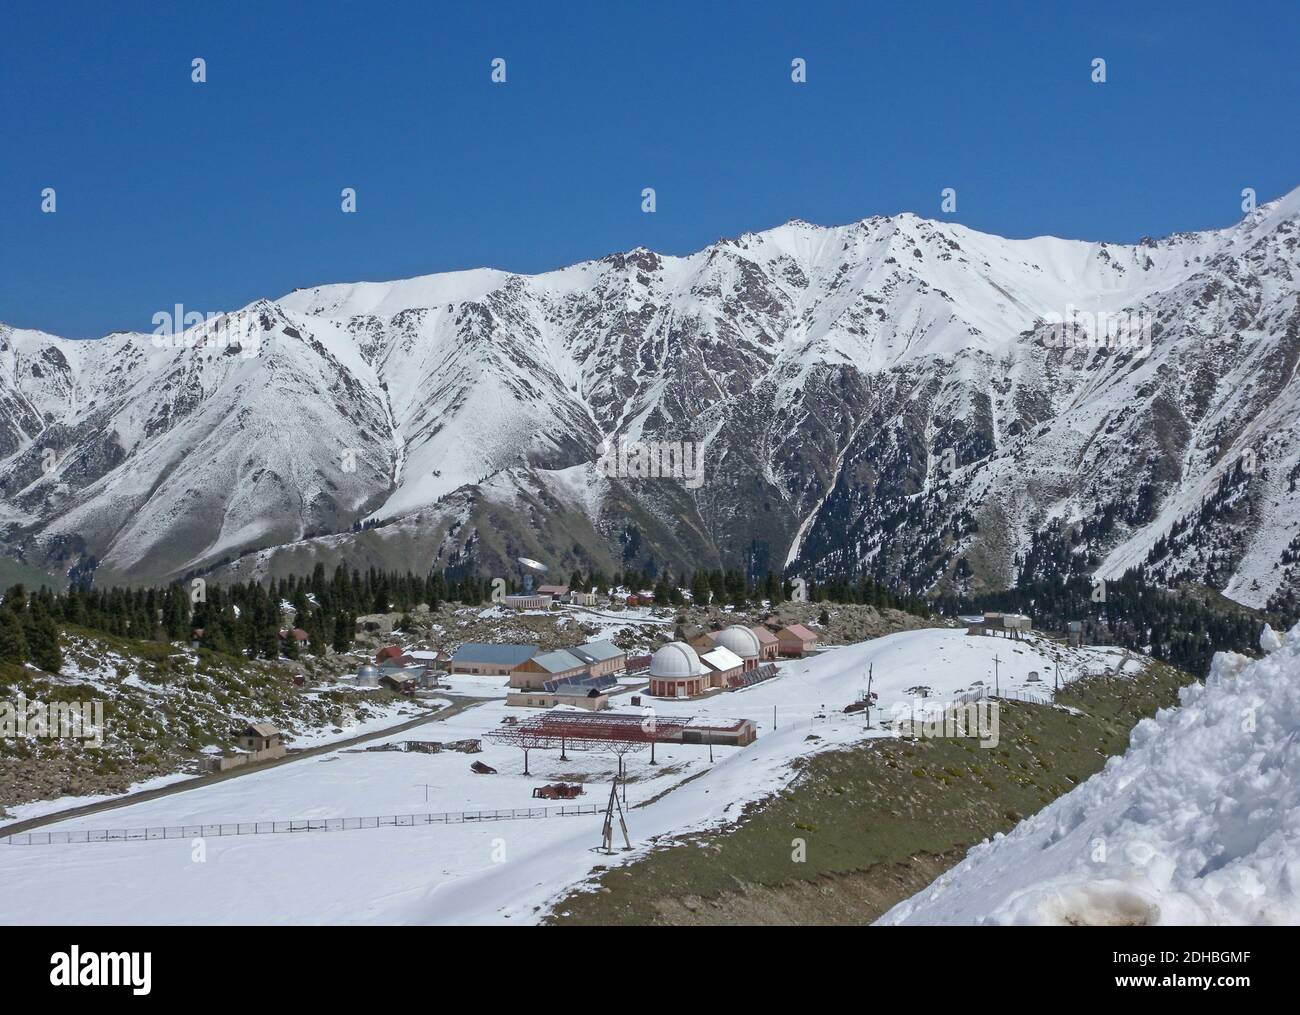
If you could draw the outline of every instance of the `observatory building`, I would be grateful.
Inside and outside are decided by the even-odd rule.
[[[649,694],[660,697],[678,698],[695,697],[709,687],[711,680],[709,669],[704,666],[694,648],[683,642],[670,642],[656,651],[651,659],[649,669]]]
[[[748,671],[758,667],[762,653],[762,648],[758,637],[750,628],[738,625],[732,625],[717,633],[713,640],[716,645],[728,649],[743,661],[743,670]]]

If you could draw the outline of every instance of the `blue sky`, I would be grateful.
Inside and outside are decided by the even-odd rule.
[[[164,16],[157,5],[6,2],[0,44],[0,321],[84,338],[117,329],[150,330],[152,314],[178,303],[206,314],[321,282],[387,279],[485,265],[530,273],[640,245],[675,254],[796,217],[828,225],[907,210],[1014,237],[1046,234],[1116,241],[1226,225],[1240,218],[1241,189],[1252,186],[1267,201],[1300,185],[1299,3],[1027,4],[695,3],[193,4]],[[341,188],[357,189],[357,214],[340,212]],[[941,215],[940,190],[957,189],[957,213]],[[42,188],[56,188],[57,213],[40,213]],[[807,84],[791,83],[791,59],[807,60]],[[641,212],[641,188],[656,188],[657,212]],[[1106,84],[1090,81],[1092,58],[1107,60]],[[191,82],[192,58],[207,60],[207,83]],[[492,84],[490,61],[505,58],[507,83]]]

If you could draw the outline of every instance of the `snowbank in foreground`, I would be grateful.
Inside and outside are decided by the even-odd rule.
[[[1266,627],[1260,644],[1269,654],[1257,662],[1229,652],[1216,655],[1207,683],[1183,689],[1180,708],[1164,710],[1136,726],[1127,753],[1111,759],[1100,773],[1012,830],[972,849],[966,859],[926,889],[883,915],[883,924],[1300,924],[1300,649],[1300,624],[1281,640]]]

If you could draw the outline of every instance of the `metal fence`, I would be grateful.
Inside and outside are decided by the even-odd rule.
[[[1052,694],[1039,694],[1027,691],[1011,689],[1007,689],[987,696],[991,698],[1016,701],[1026,703],[1042,705],[1053,705]]]
[[[975,690],[960,694],[951,699],[951,703],[957,706],[968,704],[982,700],[989,697],[986,688],[980,687]]]
[[[280,821],[217,823],[123,829],[82,830],[15,833],[3,840],[10,845],[34,845],[175,839],[244,835],[277,834],[445,824],[456,824],[598,814],[604,810],[597,805],[588,804],[385,816],[373,817],[299,819]]]

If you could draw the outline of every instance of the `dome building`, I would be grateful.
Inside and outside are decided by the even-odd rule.
[[[759,639],[751,629],[740,625],[732,625],[719,632],[714,638],[715,644],[727,649],[743,660],[743,670],[748,671],[758,667],[762,650]]]
[[[380,674],[378,669],[374,664],[367,663],[359,667],[356,674],[355,682],[357,686],[377,687]]]
[[[709,685],[709,671],[701,662],[695,650],[685,642],[670,642],[656,651],[651,659],[649,669],[649,695],[672,698],[694,697],[702,693]]]

